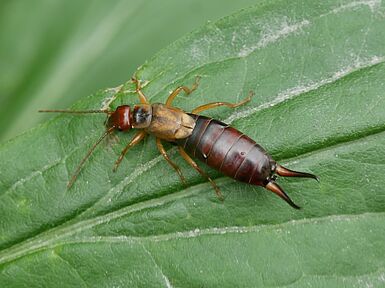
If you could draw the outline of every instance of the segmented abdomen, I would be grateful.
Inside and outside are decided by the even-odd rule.
[[[203,116],[192,114],[188,114],[196,120],[195,128],[190,136],[184,139],[178,140],[177,144],[183,147],[190,155],[199,159],[211,167],[218,170],[224,174],[239,181],[246,182],[251,184],[264,186],[268,178],[270,178],[275,167],[275,162],[266,151],[253,140],[236,129],[226,124],[214,119]]]

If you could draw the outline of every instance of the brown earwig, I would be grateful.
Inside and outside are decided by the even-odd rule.
[[[277,175],[285,177],[299,177],[312,178],[318,181],[318,177],[312,174],[290,170],[276,163],[264,149],[253,140],[236,129],[215,119],[199,115],[199,113],[212,108],[223,106],[234,108],[245,104],[251,100],[252,93],[245,99],[239,103],[215,102],[196,107],[191,113],[187,113],[180,109],[172,106],[173,99],[183,90],[188,95],[198,87],[200,77],[197,77],[192,89],[182,85],[175,89],[169,96],[165,104],[156,103],[150,104],[141,89],[140,81],[135,78],[131,78],[136,86],[136,91],[142,104],[132,106],[126,105],[119,106],[115,111],[99,110],[74,111],[70,110],[42,110],[38,112],[85,113],[104,113],[108,115],[106,123],[106,131],[92,147],[81,161],[69,182],[68,187],[72,186],[86,161],[100,142],[115,130],[128,131],[132,128],[140,129],[129,143],[123,150],[115,163],[114,170],[116,170],[129,149],[143,140],[148,133],[155,136],[158,149],[161,154],[177,173],[182,181],[186,181],[180,169],[169,157],[162,144],[162,140],[176,144],[182,157],[199,173],[207,179],[211,184],[219,198],[223,198],[219,188],[216,184],[197,164],[191,157],[198,158],[209,166],[236,180],[258,186],[262,186],[276,194],[294,208],[299,209],[300,207],[296,205],[276,182]]]

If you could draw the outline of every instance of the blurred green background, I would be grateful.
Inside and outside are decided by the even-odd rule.
[[[98,0],[67,1],[55,0],[1,0],[0,5],[0,142],[9,139],[53,115],[38,114],[36,110],[53,108],[62,109],[66,108],[79,98],[86,96],[100,89],[117,86],[130,78],[135,70],[158,51],[183,35],[201,26],[211,20],[215,20],[242,8],[255,4],[257,0],[182,0],[112,0],[108,1]]]

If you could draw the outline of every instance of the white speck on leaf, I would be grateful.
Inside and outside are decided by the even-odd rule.
[[[241,57],[245,57],[254,51],[261,48],[265,47],[269,44],[275,42],[280,39],[284,38],[293,33],[298,31],[305,26],[309,25],[311,23],[305,19],[300,22],[296,23],[292,23],[287,19],[283,20],[280,24],[277,30],[277,28],[266,27],[262,33],[261,38],[255,45],[247,46],[243,46],[241,50],[239,51],[238,56]]]
[[[381,0],[369,0],[367,1],[356,1],[342,5],[332,10],[331,13],[337,14],[345,10],[353,9],[360,6],[367,5],[373,14],[377,9],[377,8],[381,6]]]
[[[380,63],[384,61],[384,57],[374,56],[368,59],[363,59],[357,58],[354,63],[343,68],[335,72],[331,77],[323,79],[317,82],[311,82],[304,85],[299,85],[295,87],[290,88],[280,93],[272,100],[255,107],[250,108],[242,111],[238,111],[230,115],[224,122],[230,124],[236,120],[244,118],[258,111],[263,110],[267,108],[272,107],[287,100],[292,99],[300,95],[317,89],[324,85],[334,82],[343,77],[355,71],[366,67],[370,67],[376,64]]]

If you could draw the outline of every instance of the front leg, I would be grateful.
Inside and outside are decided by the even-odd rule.
[[[115,172],[123,159],[128,150],[143,140],[146,135],[146,132],[143,130],[139,131],[138,131],[133,138],[122,151],[119,157],[115,163],[113,170]]]
[[[134,76],[130,79],[135,83],[136,87],[136,91],[139,97],[141,103],[144,104],[149,104],[149,103],[146,97],[142,91],[141,88],[142,88],[140,82],[141,81],[137,79],[136,76]]]

